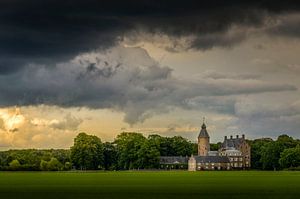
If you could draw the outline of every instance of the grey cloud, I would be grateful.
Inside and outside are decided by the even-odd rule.
[[[59,121],[55,123],[51,123],[50,126],[52,128],[63,130],[77,130],[78,126],[84,121],[82,119],[78,118],[75,117],[70,114],[67,114],[62,121]]]
[[[187,108],[189,108],[193,110],[199,110],[207,112],[216,112],[221,114],[225,114],[234,115],[235,111],[236,97],[230,96],[199,96],[201,97],[196,97],[188,100],[186,101],[187,105]]]
[[[296,64],[288,64],[286,67],[288,70],[294,73],[300,73],[300,65]]]
[[[299,38],[300,36],[300,28],[299,30],[300,22],[300,15],[297,11],[297,13],[293,13],[291,14],[278,16],[274,22],[269,25],[269,28],[266,29],[266,32],[271,35],[276,36],[278,36],[290,38]]]
[[[251,97],[252,98],[242,98],[236,101],[235,106],[235,112],[234,116],[236,117],[235,125],[239,127],[239,130],[243,132],[250,133],[254,137],[263,135],[265,136],[276,137],[281,134],[287,133],[293,136],[299,137],[299,131],[300,127],[299,123],[300,115],[300,102],[298,101],[283,102],[276,98],[271,98],[266,101],[262,102],[259,99]]]
[[[262,76],[261,75],[255,74],[246,74],[248,73],[242,74],[225,73],[221,73],[217,71],[205,71],[205,72],[201,74],[203,78],[221,79],[235,79],[239,80],[252,79],[258,79]]]
[[[246,39],[247,33],[245,32],[234,32],[230,34],[228,32],[224,31],[225,32],[211,34],[201,35],[196,35],[195,39],[192,41],[189,47],[189,48],[193,49],[208,50],[214,47],[231,47],[239,43],[240,43]]]
[[[255,117],[257,118],[242,117],[238,118],[236,122],[235,123],[239,128],[240,131],[251,135],[251,138],[262,137],[260,136],[276,138],[278,136],[282,134],[288,134],[291,136],[298,138],[299,136],[299,130],[300,126],[299,124],[300,114],[292,116],[269,117]]]
[[[300,101],[297,101],[289,104],[275,103],[267,103],[269,104],[263,103],[258,103],[252,100],[243,99],[243,100],[238,101],[235,105],[235,111],[236,115],[240,117],[255,118],[269,118],[290,117],[300,115]]]
[[[173,47],[169,47],[170,51],[176,51],[176,44],[181,37],[194,37],[184,49],[192,49],[205,50],[215,47],[230,47],[244,40],[247,36],[247,28],[263,28],[266,20],[286,13],[299,12],[299,1],[238,1],[234,0],[220,1],[216,0],[204,1],[187,0],[183,2],[178,0],[167,0],[158,2],[146,0],[135,0],[125,1],[117,0],[101,1],[93,0],[81,1],[77,0],[71,1],[60,1],[46,0],[42,2],[34,0],[2,0],[0,4],[0,74],[8,74],[16,72],[31,63],[51,66],[59,62],[65,61],[79,54],[99,49],[106,49],[119,43],[136,31],[151,34],[167,35],[173,39]],[[287,35],[299,35],[297,31],[298,22],[291,21],[287,23],[282,23],[281,27],[277,27],[276,32]],[[232,31],[232,27],[238,27],[237,30]]]
[[[167,131],[171,132],[175,132],[177,128],[180,128],[180,125],[176,124],[169,124],[168,127]]]
[[[165,113],[176,107],[191,109],[191,101],[197,97],[222,96],[263,93],[268,92],[295,91],[297,88],[292,85],[270,83],[254,79],[208,79],[181,80],[174,77],[170,68],[161,66],[148,55],[146,51],[140,48],[133,48],[115,47],[104,51],[100,51],[88,54],[84,54],[67,63],[58,64],[55,68],[52,68],[33,65],[17,73],[5,76],[0,76],[0,103],[2,106],[23,105],[35,105],[40,104],[55,105],[65,107],[86,107],[94,109],[103,108],[109,108],[125,112],[125,121],[131,124],[141,122],[155,114]],[[220,103],[219,110],[223,109],[221,101],[216,101],[216,103]]]

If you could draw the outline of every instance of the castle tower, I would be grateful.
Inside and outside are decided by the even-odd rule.
[[[209,140],[210,138],[208,133],[206,129],[206,126],[204,122],[204,118],[203,121],[203,123],[201,129],[201,130],[198,137],[198,155],[201,156],[207,156],[208,152],[209,150],[210,152],[210,140]]]

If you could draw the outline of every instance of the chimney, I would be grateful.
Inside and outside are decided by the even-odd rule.
[[[230,139],[233,139],[233,136],[231,134]]]
[[[239,135],[236,135],[237,140],[239,137]]]
[[[242,138],[245,139],[245,135],[243,134],[242,133]]]
[[[224,140],[227,140],[227,136],[226,137],[225,135]]]

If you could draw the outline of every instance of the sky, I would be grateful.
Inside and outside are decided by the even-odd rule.
[[[244,1],[230,0],[224,1],[168,0],[154,1],[146,0],[74,1],[42,0],[1,0],[0,5],[0,150],[19,148],[69,148],[73,143],[74,138],[80,131],[99,136],[104,141],[113,141],[120,132],[139,132],[147,136],[151,134],[159,134],[163,136],[182,136],[195,142],[204,118],[212,142],[222,141],[224,136],[245,134],[248,139],[267,137],[275,138],[281,134],[287,134],[300,139],[300,2],[291,0],[283,1],[272,0],[254,1]]]

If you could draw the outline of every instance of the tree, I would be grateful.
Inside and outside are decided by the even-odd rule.
[[[21,165],[18,160],[14,159],[16,160],[11,161],[9,164],[10,169],[13,170],[19,170],[21,167]]]
[[[63,169],[63,165],[55,158],[51,158],[51,160],[47,163],[47,167],[49,171],[59,171]]]
[[[159,146],[154,139],[147,139],[142,145],[138,152],[138,162],[139,168],[148,169],[159,168],[159,163],[160,157]]]
[[[57,159],[53,157],[53,158],[50,159],[50,161],[41,160],[40,165],[40,169],[43,171],[59,171],[64,169],[64,167],[62,163],[57,160]]]
[[[96,136],[88,135],[85,133],[81,133],[77,135],[77,136],[74,140],[74,144],[71,148],[71,160],[74,166],[78,169],[93,169],[91,170],[99,169],[103,167],[103,145],[101,141],[101,139]]]
[[[52,157],[54,157],[58,159],[63,165],[66,161],[70,162],[70,150],[60,149],[50,149],[45,150],[31,149],[23,149],[21,150],[17,150],[1,151],[0,154],[1,167],[0,169],[10,169],[6,166],[8,166],[10,162],[14,160],[18,160],[21,165],[20,170],[24,170],[35,171],[41,170],[41,166],[40,164],[42,160],[46,161],[50,161]]]
[[[298,145],[294,148],[285,149],[281,154],[281,158],[279,160],[280,166],[283,168],[297,167],[300,166],[300,145]]]
[[[139,160],[138,153],[146,139],[143,135],[139,133],[129,132],[124,132],[120,134],[119,134],[115,140],[114,143],[116,144],[118,153],[118,167],[121,169],[138,169],[140,166],[140,162],[137,160]]]
[[[193,145],[186,139],[180,136],[175,136],[171,138],[171,145],[172,151],[173,151],[175,156],[190,156],[193,152]]]
[[[192,153],[194,155],[198,155],[198,143],[192,143],[193,150]]]
[[[262,149],[261,160],[263,169],[271,170],[270,169],[276,170],[280,168],[279,161],[280,157],[280,153],[285,149],[282,143],[275,141],[276,142],[271,142],[265,145]]]
[[[292,148],[296,147],[298,143],[297,142],[296,140],[295,140],[291,137],[285,134],[278,136],[277,141],[277,142],[281,143],[284,147],[285,148]]]
[[[48,171],[48,162],[44,160],[41,160],[40,165],[40,169],[43,171]]]
[[[221,143],[218,143],[214,144],[216,143],[211,143],[210,146],[210,150],[213,151],[218,151],[220,147]]]
[[[186,139],[180,136],[168,137],[163,137],[156,135],[155,134],[155,138],[158,140],[159,146],[160,155],[163,156],[190,156],[190,155],[195,153],[195,144],[192,143]]]
[[[298,142],[291,137],[287,135],[283,134],[283,135],[278,136],[277,140],[273,142],[267,143],[262,149],[261,154],[261,158],[262,168],[265,169],[271,169],[276,170],[281,168],[281,166],[279,162],[280,156],[281,153],[286,149],[291,148],[296,146]]]
[[[118,157],[116,146],[112,143],[107,142],[105,143],[104,144],[104,153],[103,151],[104,157],[104,166],[105,170],[113,170],[117,169]]]
[[[262,161],[261,160],[263,148],[267,144],[274,141],[270,138],[263,138],[259,139],[256,139],[252,141],[250,141],[251,149],[251,167],[255,169],[263,169]]]

